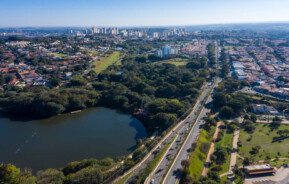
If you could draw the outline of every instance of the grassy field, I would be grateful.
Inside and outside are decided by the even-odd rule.
[[[212,136],[211,136],[215,130],[211,130],[211,132],[210,133],[204,130],[202,130],[199,136],[196,148],[195,149],[192,153],[189,159],[190,164],[189,169],[190,174],[192,178],[198,179],[201,175],[202,171],[204,167],[204,164],[206,160],[206,157],[209,147],[208,145],[208,149],[203,149],[203,148],[205,144],[210,145],[211,141],[212,140],[210,140]]]
[[[156,63],[159,64],[166,64],[164,63],[172,64],[176,66],[183,66],[187,64],[189,62],[183,59],[177,58],[174,59],[170,59],[158,62]]]
[[[221,147],[232,149],[233,134],[231,133],[225,133],[223,137],[220,141],[215,144],[216,148]],[[222,174],[225,173],[229,171],[230,161],[230,153],[227,157],[227,158],[224,164],[221,165],[222,170],[218,172],[220,173],[218,174]]]
[[[53,53],[51,54],[55,57],[62,58],[66,58],[68,56],[66,54],[60,53]]]
[[[95,50],[91,50],[87,52],[89,53],[88,54],[93,57],[96,57],[98,54],[99,53]]]
[[[105,70],[110,66],[114,64],[118,65],[121,64],[120,59],[120,52],[113,52],[113,53],[106,57],[103,57],[99,60],[101,61],[95,61],[94,64],[94,69],[93,69],[95,72],[99,74],[100,73]]]
[[[266,157],[269,157],[273,159],[277,157],[282,158],[288,158],[289,156],[289,139],[286,139],[280,142],[272,142],[273,138],[278,136],[276,131],[284,129],[289,129],[289,125],[281,125],[278,130],[274,130],[271,130],[271,129],[268,124],[258,124],[257,123],[255,132],[253,134],[249,134],[246,132],[242,130],[240,136],[240,140],[242,144],[242,148],[241,146],[240,149],[239,153],[242,157],[246,157],[251,158],[255,161],[265,160]],[[256,146],[260,146],[261,147],[260,152],[254,155],[250,154],[251,148]],[[274,164],[272,161],[272,165]]]

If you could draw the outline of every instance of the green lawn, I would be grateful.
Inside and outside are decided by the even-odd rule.
[[[87,52],[89,53],[88,54],[93,57],[96,57],[98,54],[99,53],[95,50],[91,50]]]
[[[216,143],[215,148],[219,147],[223,147],[227,148],[232,149],[233,135],[232,133],[226,133],[220,141]],[[219,174],[221,174],[225,173],[229,171],[230,161],[230,154],[228,154],[227,158],[224,164],[221,165],[222,170],[220,172],[219,170]]]
[[[189,159],[190,164],[189,169],[190,174],[192,178],[198,179],[201,175],[202,171],[204,167],[204,163],[205,163],[208,150],[209,149],[204,150],[202,149],[202,145],[206,144],[210,145],[211,142],[212,132],[216,131],[213,128],[210,133],[204,130],[202,130],[200,134],[197,142],[197,146],[195,150],[192,153]]]
[[[114,51],[116,52],[114,52],[108,56],[107,57],[103,57],[99,60],[101,61],[95,61],[94,64],[94,71],[98,74],[105,70],[110,66],[114,64],[118,65],[121,64],[120,61],[120,52]]]
[[[240,140],[242,144],[240,148],[239,154],[243,157],[247,157],[252,158],[254,162],[255,161],[265,160],[266,156],[268,156],[273,159],[274,158],[278,156],[278,157],[283,158],[288,158],[289,154],[289,139],[286,139],[280,142],[276,142],[272,143],[272,139],[277,136],[277,131],[280,130],[285,129],[289,129],[289,125],[281,125],[278,130],[274,130],[272,131],[268,124],[258,124],[257,123],[255,132],[253,134],[249,134],[242,130],[240,136]],[[259,152],[255,155],[250,154],[251,148],[256,146],[260,146],[261,148]],[[249,141],[250,136],[251,137],[251,141]],[[272,165],[274,164],[273,162]]]
[[[61,53],[53,53],[51,54],[55,57],[62,58],[66,58],[68,55]]]
[[[156,63],[159,64],[166,64],[164,63],[172,64],[176,66],[183,66],[187,64],[189,62],[184,59],[176,58],[174,59],[170,59],[158,62]]]

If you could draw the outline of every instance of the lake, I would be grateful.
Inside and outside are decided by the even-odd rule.
[[[12,120],[8,118],[0,117],[0,162],[8,163],[12,163],[21,168],[27,167],[32,169],[34,172],[41,169],[51,168],[60,168],[72,161],[92,158],[101,159],[107,157],[113,157],[122,156],[127,154],[134,150],[137,139],[147,137],[146,132],[141,122],[129,115],[123,114],[117,111],[105,108],[97,108],[86,110],[77,114],[68,114],[56,116],[48,119],[28,121],[24,121]]]

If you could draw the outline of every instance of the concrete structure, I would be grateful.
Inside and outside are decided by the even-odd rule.
[[[263,164],[265,165],[257,165],[245,166],[244,168],[247,174],[252,176],[253,175],[269,174],[274,174],[276,172],[275,168],[271,167],[271,165],[267,164]]]
[[[158,53],[156,53],[158,57],[165,58],[169,57],[170,55],[174,55],[178,54],[179,50],[178,52],[178,49],[174,48],[170,47],[172,46],[166,45],[165,46],[161,48],[161,49],[156,52]]]
[[[251,105],[252,111],[256,114],[265,114],[278,115],[280,114],[274,107],[263,104],[253,104]]]

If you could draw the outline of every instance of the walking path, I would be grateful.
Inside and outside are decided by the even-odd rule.
[[[236,164],[237,158],[238,157],[240,157],[237,152],[238,147],[238,143],[240,132],[240,130],[236,130],[234,133],[233,137],[232,150],[231,154],[230,161],[229,171],[220,175],[220,177],[222,177],[228,175],[229,172],[230,174],[233,170]]]
[[[206,160],[205,165],[202,172],[202,176],[207,176],[207,175],[209,168],[208,166],[211,161],[211,155],[214,153],[215,149],[215,142],[218,137],[218,135],[220,131],[220,126],[223,125],[223,122],[218,122],[216,127],[217,127],[215,131],[213,136],[213,140],[210,146],[210,148],[208,152]]]
[[[233,140],[233,144],[232,148],[233,148],[231,155],[230,163],[229,172],[233,172],[232,171],[236,164],[237,156],[238,143],[240,132],[240,130],[236,130],[234,133]]]

